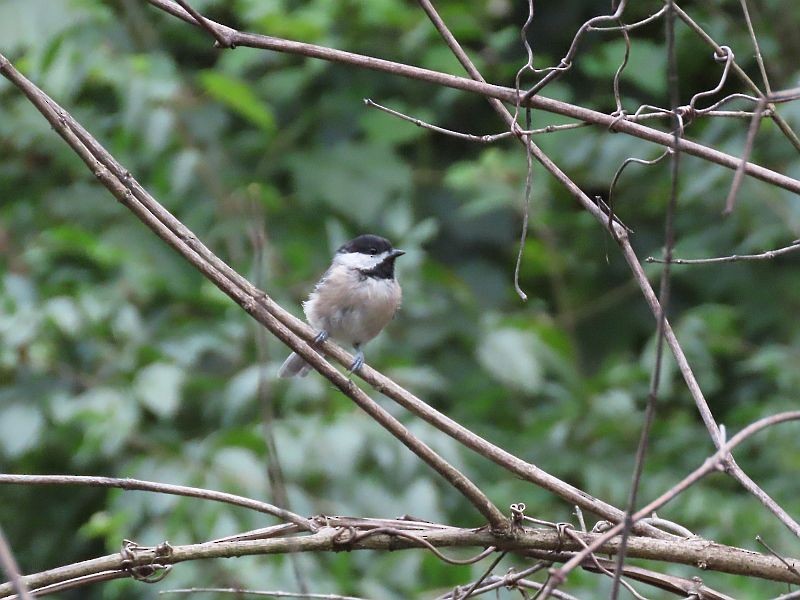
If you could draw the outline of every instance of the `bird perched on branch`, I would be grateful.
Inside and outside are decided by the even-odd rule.
[[[353,346],[357,351],[349,372],[358,371],[364,364],[363,345],[378,335],[393,317],[401,304],[401,288],[395,277],[395,260],[406,252],[394,248],[386,238],[366,233],[351,240],[340,247],[335,254],[331,265],[319,281],[303,306],[308,323],[319,332],[313,342],[318,345],[330,337]],[[312,368],[298,353],[292,353],[284,362],[278,372],[279,377],[305,376]]]

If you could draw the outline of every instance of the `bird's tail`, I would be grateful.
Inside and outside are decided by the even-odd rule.
[[[299,355],[294,352],[288,356],[279,369],[278,376],[282,378],[299,377],[304,377],[311,371],[311,366]]]

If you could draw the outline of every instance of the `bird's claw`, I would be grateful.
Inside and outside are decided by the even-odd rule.
[[[349,373],[351,374],[360,370],[364,364],[365,360],[363,351],[358,350],[354,357],[354,359],[349,369]]]
[[[321,344],[327,340],[329,336],[328,332],[324,330],[321,330],[316,336],[313,341],[314,344],[317,345]]]

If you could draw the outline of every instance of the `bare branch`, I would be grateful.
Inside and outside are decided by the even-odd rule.
[[[766,251],[758,254],[744,255],[733,254],[729,256],[699,259],[689,259],[673,258],[671,262],[678,265],[713,264],[748,261],[770,260],[778,256],[786,254],[800,250],[800,240],[795,240],[788,246],[773,250]],[[649,263],[659,263],[664,261],[660,258],[648,257],[644,260]]]
[[[238,588],[212,588],[195,587],[191,588],[164,590],[160,590],[158,594],[191,594],[202,593],[225,594],[234,594],[238,597],[245,594],[255,596],[267,596],[275,598],[295,598],[321,600],[365,600],[360,597],[318,593],[277,591],[253,590]]]
[[[62,475],[46,475],[0,474],[0,484],[50,486],[77,486],[116,488],[130,491],[135,490],[191,497],[225,503],[246,508],[274,516],[284,521],[296,524],[304,530],[314,532],[318,527],[308,519],[289,511],[264,502],[233,494],[206,489],[126,478]]]
[[[235,45],[228,36],[225,35],[219,28],[215,27],[199,13],[191,7],[191,5],[185,0],[175,0],[183,9],[193,17],[198,25],[207,31],[217,40],[215,46],[225,48],[234,49]]]
[[[37,591],[47,586],[98,573],[125,573],[126,569],[150,565],[154,562],[163,565],[174,565],[184,561],[229,557],[282,554],[293,552],[325,552],[369,550],[395,551],[424,547],[423,543],[438,548],[480,548],[498,544],[499,550],[523,556],[543,551],[554,560],[572,559],[578,561],[579,552],[586,546],[599,553],[616,554],[619,548],[619,539],[600,534],[573,532],[575,537],[565,537],[561,532],[548,529],[523,529],[514,536],[500,540],[486,529],[465,529],[431,524],[428,530],[421,525],[413,537],[401,537],[384,532],[363,537],[349,533],[353,528],[324,527],[312,534],[255,540],[218,542],[173,546],[165,553],[157,548],[141,547],[134,560],[126,563],[121,554],[117,553],[35,574],[25,576],[24,580],[31,590]],[[631,557],[663,561],[696,566],[701,565],[706,570],[757,577],[788,583],[800,583],[800,578],[775,557],[698,539],[659,540],[651,538],[632,537],[627,551]],[[0,584],[0,600],[7,600],[14,590],[10,583]],[[800,560],[785,558],[787,562],[797,568]]]
[[[767,103],[767,98],[762,98],[757,104],[748,130],[744,149],[739,167],[736,169],[729,193],[726,199],[723,214],[728,215],[733,211],[735,200],[744,175],[744,165],[747,161],[752,151],[761,120],[760,116]]]
[[[1,527],[0,528],[0,567],[10,582],[13,589],[21,600],[31,600],[32,597],[22,576],[10,546]]]
[[[764,89],[767,95],[771,94],[771,89],[763,58],[748,9],[746,0],[739,0],[751,40],[755,53],[756,59],[762,79],[764,85]]]

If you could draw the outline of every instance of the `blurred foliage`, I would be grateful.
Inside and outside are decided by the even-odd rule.
[[[453,418],[525,459],[615,505],[624,505],[654,356],[654,323],[615,245],[556,182],[537,167],[521,282],[531,299],[521,303],[511,284],[520,226],[526,161],[517,144],[474,145],[432,133],[363,106],[364,96],[451,129],[480,134],[500,131],[500,122],[481,97],[353,68],[247,48],[217,51],[207,35],[136,0],[4,0],[0,5],[2,52],[92,131],[137,178],[223,258],[295,312],[339,243],[363,231],[381,233],[409,252],[398,264],[406,298],[399,318],[367,350],[367,360]],[[279,458],[292,510],[299,512],[393,517],[406,513],[426,519],[478,527],[480,519],[461,497],[316,375],[290,384],[273,378],[286,349],[263,336],[247,316],[117,204],[16,89],[0,79],[0,458],[3,471],[125,476],[212,488],[264,499],[275,498],[265,465]],[[673,268],[671,318],[717,419],[733,431],[762,416],[796,407],[800,382],[800,284],[797,254],[766,262]],[[198,542],[271,523],[259,515],[222,505],[160,495],[92,489],[3,487],[0,518],[24,571],[32,572],[118,550],[123,536],[145,544]],[[401,0],[343,1],[194,0],[193,6],[233,26],[462,74],[419,8]],[[746,179],[731,217],[719,217],[732,173],[689,156],[681,158],[677,256],[700,257],[753,252],[784,245],[800,235],[800,203],[795,195]],[[484,569],[446,566],[423,552],[298,557],[313,590],[400,599],[464,582]],[[797,556],[797,541],[751,497],[720,474],[702,482],[659,513],[713,540],[753,548],[758,533],[780,552]],[[665,363],[660,402],[640,497],[653,498],[697,465],[713,449],[671,357]],[[508,84],[525,58],[518,31],[526,16],[524,2],[442,0],[439,9],[489,81]],[[154,589],[207,584],[294,590],[297,585],[288,558],[264,557],[181,565],[155,588],[123,580],[62,597],[99,598],[153,597]],[[660,148],[597,128],[584,128],[538,137],[543,149],[589,194],[606,194],[614,170],[627,156],[656,157]],[[535,517],[568,521],[573,507],[505,473],[393,407],[413,431],[474,478],[500,507],[524,500]],[[616,211],[634,231],[639,256],[659,255],[670,185],[668,164],[626,169],[615,194]],[[604,111],[613,110],[611,79],[625,49],[616,33],[587,34],[572,70],[544,93]],[[737,454],[743,468],[797,518],[797,426],[787,425],[761,434]],[[796,83],[800,6],[767,0],[750,3],[774,90]],[[621,82],[624,108],[667,103],[662,20],[634,32],[630,64]],[[538,67],[558,62],[582,21],[607,9],[606,3],[568,0],[539,8],[531,32]],[[713,0],[684,6],[759,80],[738,1]],[[677,27],[681,101],[716,84],[721,70],[706,47],[681,25]],[[753,159],[798,178],[798,156],[771,123],[763,123]],[[739,155],[748,122],[730,119],[691,123],[688,136]],[[781,593],[783,586],[703,573],[706,582],[736,596],[759,597]],[[577,573],[565,588],[579,596],[600,598],[607,583]],[[659,8],[661,1],[631,5],[629,23]],[[789,123],[800,126],[800,103],[780,107]],[[535,126],[564,120],[535,112]],[[268,451],[267,434],[274,435],[279,457]]]

